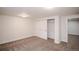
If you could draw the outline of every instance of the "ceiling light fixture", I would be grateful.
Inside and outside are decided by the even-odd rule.
[[[44,8],[49,9],[55,8],[51,6],[49,6]]]
[[[24,18],[29,17],[29,15],[25,13],[21,13],[20,15],[19,13],[19,16]]]

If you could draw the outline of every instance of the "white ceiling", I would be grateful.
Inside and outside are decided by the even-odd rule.
[[[0,14],[6,15],[17,16],[22,13],[24,12],[25,13],[31,16],[30,17],[30,18],[34,18],[43,17],[49,16],[60,15],[69,15],[78,14],[79,12],[79,8],[77,7],[55,7],[51,9],[47,9],[43,7],[0,7]]]

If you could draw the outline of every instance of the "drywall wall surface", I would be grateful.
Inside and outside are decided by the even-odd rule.
[[[61,41],[68,42],[68,34],[67,36],[68,32],[68,23],[67,22],[68,20],[66,16],[61,16],[60,23],[61,21],[60,26],[61,24],[60,29],[60,33]]]
[[[35,31],[36,35],[37,36],[39,37],[47,40],[47,20],[37,20],[36,23],[36,27],[35,25],[36,29]]]
[[[24,38],[31,36],[32,36],[33,32],[32,30],[34,29],[32,29],[33,27],[32,28],[33,23],[32,25],[33,22],[29,19],[25,19],[17,17],[10,16],[6,16],[0,15],[0,44],[8,42],[13,41]]]
[[[60,43],[61,39],[60,41],[60,16],[56,16],[55,19],[55,43]]]
[[[74,19],[74,21],[72,20],[70,21],[68,21],[68,34],[77,35],[79,35],[79,21],[75,21]]]
[[[47,22],[47,34],[48,38],[55,39],[55,20],[53,19],[49,20]]]

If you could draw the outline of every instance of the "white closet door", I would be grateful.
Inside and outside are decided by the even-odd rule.
[[[36,25],[37,35],[39,37],[47,40],[47,20],[38,20]]]

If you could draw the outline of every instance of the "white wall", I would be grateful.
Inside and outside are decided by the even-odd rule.
[[[68,22],[68,34],[77,35],[79,35],[79,21],[74,21],[72,20]],[[75,19],[74,18],[74,20],[75,20]]]
[[[47,20],[39,19],[40,20],[36,20],[36,24],[35,28],[36,26],[35,32],[35,36],[38,36],[39,37],[47,40]]]
[[[48,20],[47,23],[47,34],[48,38],[55,39],[55,20],[53,18],[52,20]]]
[[[68,23],[67,22],[68,20],[66,16],[61,16],[60,23],[60,40],[66,42],[68,42]]]
[[[32,24],[33,26],[33,21],[29,19],[24,19],[16,17],[8,16],[4,16],[0,15],[0,44],[3,43],[4,43],[17,40],[20,39],[28,37],[33,35],[33,27]]]
[[[60,30],[61,26],[60,25],[61,21],[60,20],[60,16],[55,16],[55,43],[60,43],[61,41],[61,35],[60,32],[61,34]]]

